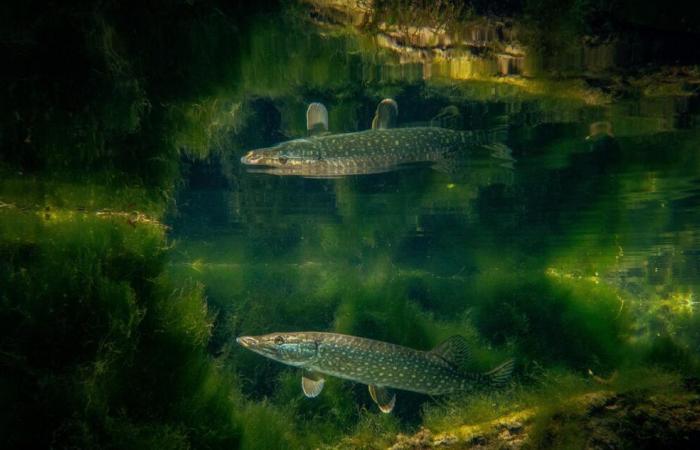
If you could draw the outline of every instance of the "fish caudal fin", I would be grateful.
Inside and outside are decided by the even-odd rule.
[[[324,387],[325,381],[320,375],[312,372],[305,371],[302,377],[302,389],[306,397],[313,398],[319,395]]]
[[[398,116],[398,104],[392,99],[388,98],[381,101],[378,105],[372,123],[372,129],[388,129],[396,127]]]
[[[487,149],[491,152],[490,156],[497,159],[509,162],[513,162],[516,161],[512,154],[511,148],[504,144],[499,142],[482,146]]]
[[[500,143],[507,140],[508,136],[509,128],[507,124],[502,124],[487,129],[483,129],[464,131],[462,133],[462,143],[466,144],[475,145],[486,146],[491,144]]]
[[[396,395],[392,393],[386,388],[374,385],[368,385],[369,393],[373,400],[378,406],[380,410],[384,413],[390,413],[393,409],[395,405]]]
[[[508,139],[509,126],[506,124],[501,124],[488,129],[484,130],[484,135],[482,144],[492,144],[501,143]]]
[[[500,387],[506,384],[510,380],[515,363],[514,359],[509,359],[500,365],[490,371],[483,374],[487,382],[492,386],[496,387]]]
[[[307,126],[307,132],[311,135],[327,132],[329,127],[328,122],[328,112],[325,106],[321,103],[314,102],[314,103],[309,104],[306,114]]]

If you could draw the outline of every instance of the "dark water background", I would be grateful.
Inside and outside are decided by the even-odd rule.
[[[469,52],[430,62],[414,60],[415,55],[382,46],[374,35],[330,25],[295,3],[245,20],[235,17],[248,11],[182,5],[168,11],[168,25],[159,25],[157,9],[130,15],[115,4],[76,16],[67,10],[47,22],[32,22],[28,10],[17,17],[82,48],[63,70],[42,35],[8,28],[16,69],[9,74],[0,136],[4,145],[0,186],[1,298],[0,391],[8,408],[2,415],[2,437],[10,447],[43,446],[90,448],[303,448],[331,445],[352,448],[390,445],[398,431],[415,431],[420,424],[441,430],[601,389],[590,373],[613,380],[612,388],[624,392],[636,386],[653,393],[681,390],[698,374],[700,255],[700,109],[697,62],[687,50],[698,29],[646,29],[637,21],[619,36],[604,26],[600,45],[581,44],[581,29],[563,19],[552,30],[539,29],[525,56],[505,67],[490,53]],[[463,334],[474,348],[470,371],[486,370],[509,356],[518,361],[512,386],[443,400],[399,391],[395,413],[380,415],[363,386],[332,379],[317,399],[303,398],[297,371],[237,347],[235,336],[297,330],[336,331],[428,350],[450,335]],[[514,162],[491,157],[489,150],[464,147],[445,165],[415,164],[387,173],[330,179],[283,177],[247,172],[238,160],[248,151],[305,135],[305,107],[315,100],[328,106],[332,133],[369,129],[377,102],[389,96],[398,102],[400,126],[423,125],[451,105],[461,113],[449,126],[465,130],[505,126]]]

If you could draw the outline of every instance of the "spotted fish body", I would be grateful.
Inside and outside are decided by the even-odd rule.
[[[372,396],[385,413],[393,408],[394,397],[386,392],[387,387],[432,395],[443,395],[468,390],[478,385],[501,385],[509,379],[513,366],[512,359],[488,373],[465,373],[461,367],[459,359],[466,359],[466,349],[463,338],[455,336],[431,351],[421,351],[385,342],[341,334],[314,332],[276,333],[254,337],[241,337],[236,340],[246,348],[283,363],[303,368],[309,373],[303,380],[305,393],[311,397],[319,394],[324,379],[317,374],[329,375],[369,385]],[[307,390],[317,389],[310,396]],[[319,387],[313,383],[321,383]]]
[[[395,344],[347,335],[318,333],[313,337],[319,342],[318,359],[308,367],[311,370],[366,384],[371,384],[433,395],[442,395],[466,390],[478,383],[488,384],[486,378],[480,374],[464,374],[437,354],[413,349]]]
[[[490,131],[458,131],[436,127],[413,127],[405,128],[373,129],[359,132],[323,135],[283,142],[273,147],[250,151],[240,159],[244,165],[261,167],[261,172],[279,175],[298,175],[310,177],[332,177],[385,172],[406,164],[422,162],[438,162],[452,151],[464,145],[482,145],[494,142],[494,133]]]

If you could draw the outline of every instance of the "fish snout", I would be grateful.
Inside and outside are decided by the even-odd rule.
[[[240,159],[241,163],[246,165],[253,164],[258,160],[260,159],[260,155],[256,155],[256,151],[249,151]]]
[[[245,348],[255,348],[259,346],[259,340],[254,337],[250,336],[243,336],[236,338],[236,342],[240,345]]]
[[[267,151],[255,150],[251,150],[246,153],[241,159],[241,163],[248,165],[252,165],[261,164],[264,160],[269,159],[269,154]]]

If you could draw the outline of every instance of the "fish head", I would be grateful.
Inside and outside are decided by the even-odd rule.
[[[314,163],[321,159],[319,150],[316,144],[310,139],[298,139],[284,142],[272,147],[253,150],[249,151],[241,158],[241,162],[246,165],[252,165],[272,167],[284,167]]]
[[[241,336],[235,340],[243,347],[269,358],[285,364],[302,367],[311,363],[315,360],[318,354],[318,341],[308,334],[302,333],[273,333],[259,336]]]

